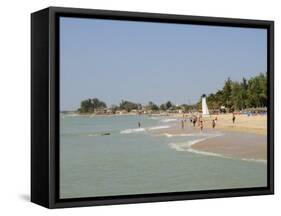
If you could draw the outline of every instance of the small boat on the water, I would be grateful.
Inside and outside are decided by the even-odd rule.
[[[110,135],[110,133],[109,132],[106,132],[101,134],[103,136]]]

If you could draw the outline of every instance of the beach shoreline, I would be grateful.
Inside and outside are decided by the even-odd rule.
[[[266,116],[253,116],[237,115],[235,124],[232,121],[232,114],[224,114],[222,115],[214,115],[206,117],[203,117],[204,127],[202,132],[197,124],[194,128],[188,120],[185,123],[184,128],[181,128],[180,122],[172,127],[155,132],[154,135],[167,136],[165,137],[180,136],[201,136],[208,135],[207,139],[200,139],[190,146],[190,151],[197,153],[207,153],[228,158],[266,162],[267,158],[267,135],[266,124],[267,120]],[[212,126],[212,120],[217,117],[217,125],[213,130]],[[181,118],[177,119],[180,121]]]
[[[234,132],[251,133],[263,135],[267,135],[267,115],[260,115],[248,116],[244,114],[238,114],[234,117],[236,117],[235,123],[232,123],[232,113],[226,114],[213,114],[206,117],[202,117],[204,126],[204,128],[212,128],[212,120],[217,118],[216,125],[216,129],[227,132],[227,131]],[[155,113],[151,114],[140,114],[145,116],[154,117],[160,117],[175,118],[180,121],[182,120],[189,121],[189,118],[193,116],[193,114],[168,113],[167,113]],[[74,113],[69,115],[77,116],[94,117],[101,117],[124,116],[138,116],[139,114],[135,113],[113,114],[103,114],[81,113]]]
[[[214,130],[218,130],[226,132],[231,132],[250,133],[262,135],[266,135],[267,133],[267,116],[265,115],[258,115],[248,116],[244,114],[236,114],[235,117],[235,123],[232,122],[232,115],[233,114],[230,113],[226,114],[214,114],[207,116],[203,116],[202,118],[204,127],[202,128],[207,129],[212,129],[212,121],[216,119],[216,125]],[[178,115],[171,115],[168,117],[172,117],[180,119],[186,119],[188,120],[193,115],[186,115],[184,118],[182,114],[181,115],[177,114]]]
[[[203,137],[207,135],[207,139],[200,140],[190,146],[190,151],[197,153],[209,153],[219,155],[223,157],[249,160],[266,161],[267,157],[267,142],[266,138],[267,130],[267,115],[256,115],[250,116],[239,114],[236,115],[235,123],[232,122],[232,114],[224,114],[204,116],[202,118],[203,124],[204,126],[201,132],[200,127],[196,122],[195,128],[190,120],[191,114],[176,114],[172,113],[164,114],[142,114],[142,116],[163,118],[162,124],[169,125],[167,128],[157,128],[157,130],[147,130],[151,135],[171,137],[176,136],[194,136]],[[138,116],[138,114],[130,113],[126,113],[122,114],[103,115],[81,114],[74,114],[77,116],[94,117],[131,116]],[[215,128],[212,128],[212,123],[214,119],[217,119]]]

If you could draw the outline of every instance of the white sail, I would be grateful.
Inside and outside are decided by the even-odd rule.
[[[202,97],[202,112],[203,116],[209,116],[209,112],[206,100],[206,96],[204,94]]]

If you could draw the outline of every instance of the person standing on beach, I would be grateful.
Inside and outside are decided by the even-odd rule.
[[[232,116],[233,125],[235,123],[235,119],[236,119],[234,112],[233,113],[233,118]]]
[[[200,115],[199,114],[198,121],[198,126],[200,126],[201,120],[202,119]]]
[[[200,123],[200,130],[203,131],[203,120],[201,118]]]
[[[181,120],[181,128],[184,129],[184,120]]]
[[[216,122],[213,118],[212,123],[212,128],[215,129],[216,123]]]
[[[140,122],[138,122],[138,126],[140,129],[141,125]]]
[[[192,121],[193,121],[193,126],[195,127],[196,126],[197,118],[196,116],[195,116]]]

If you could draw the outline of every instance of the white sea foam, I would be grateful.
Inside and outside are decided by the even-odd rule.
[[[189,152],[195,153],[208,156],[213,156],[222,158],[240,160],[238,159],[240,158],[231,157],[216,153],[208,152],[204,151],[196,150],[192,148],[188,149]],[[268,160],[258,159],[249,159],[244,158],[240,159],[241,160],[251,162],[265,163],[266,165],[267,161]]]
[[[94,136],[98,136],[98,134],[89,134],[87,135],[93,137]]]
[[[210,152],[197,150],[192,148],[193,145],[195,144],[206,140],[210,138],[202,138],[200,139],[195,140],[179,143],[171,143],[169,144],[171,148],[175,149],[177,151],[185,151],[189,152],[203,155],[208,156],[212,156],[225,158],[229,158],[229,157],[219,154]]]
[[[161,125],[159,126],[155,126],[147,128],[138,128],[126,129],[121,131],[120,134],[128,134],[141,132],[145,131],[156,130],[164,129],[172,127],[168,125]]]
[[[199,139],[185,142],[175,143],[170,143],[169,146],[177,151],[185,151],[189,152],[203,155],[207,156],[211,156],[223,158],[230,159],[237,159],[239,158],[229,157],[221,154],[210,152],[197,150],[191,147],[195,144],[206,140],[210,138],[211,137],[207,137],[205,138]],[[258,159],[249,159],[243,158],[240,160],[251,162],[267,163],[267,161],[266,160]]]
[[[195,144],[206,140],[209,138],[200,138],[202,139],[193,140],[188,142],[189,146],[190,147],[191,147]]]
[[[169,138],[176,137],[206,137],[210,138],[220,136],[224,135],[221,133],[198,133],[182,134],[174,134],[164,133],[163,135]]]
[[[201,142],[205,140],[206,140],[206,138],[203,138],[199,139],[190,141],[182,142],[174,143],[170,143],[169,146],[174,149],[178,151],[189,151],[192,145],[197,144],[195,143]]]
[[[190,148],[191,149],[188,149],[189,152],[199,154],[208,156],[212,156],[226,158],[231,158],[220,154],[204,151],[201,151]]]
[[[165,122],[164,123],[177,121],[177,119],[162,119],[161,122]]]
[[[165,136],[169,138],[172,137],[173,137],[173,135],[168,133],[164,133]]]
[[[163,125],[161,126],[150,127],[149,130],[153,130],[166,129],[172,127],[168,125]]]
[[[132,129],[126,129],[121,131],[120,134],[128,134],[141,132],[145,131],[145,128],[136,128]]]
[[[150,119],[157,120],[162,119],[159,117],[150,117]]]
[[[244,158],[242,159],[243,161],[256,162],[263,163],[267,163],[267,160],[259,159],[248,159]]]

